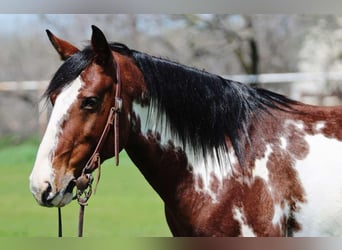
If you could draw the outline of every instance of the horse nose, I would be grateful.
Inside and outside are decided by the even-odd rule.
[[[42,193],[41,198],[41,202],[42,200],[43,205],[48,206],[52,206],[51,201],[52,203],[52,201],[55,196],[56,195],[53,195],[52,191],[52,187],[50,183],[49,182],[45,182],[47,183],[47,187],[46,188]]]

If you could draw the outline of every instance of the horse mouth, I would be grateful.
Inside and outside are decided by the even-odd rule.
[[[51,202],[52,205],[58,207],[62,207],[66,205],[72,201],[74,199],[75,195],[73,194],[73,190],[75,186],[75,181],[73,180],[71,180],[63,192],[58,192]]]
[[[74,199],[75,195],[73,194],[73,190],[75,186],[75,182],[73,178],[68,184],[65,189],[55,192],[52,191],[51,185],[48,186],[47,190],[43,193],[41,197],[41,201],[37,201],[43,206],[50,207],[62,207],[66,205],[72,201]]]

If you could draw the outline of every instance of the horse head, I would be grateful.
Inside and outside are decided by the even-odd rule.
[[[119,80],[126,81],[128,85],[123,85],[120,95],[122,99],[122,111],[118,115],[120,119],[117,132],[120,139],[118,150],[124,149],[129,133],[129,120],[131,105],[130,99],[135,89],[132,84],[136,83],[136,79],[142,79],[137,68],[127,55],[123,55],[112,50],[101,30],[92,25],[91,44],[82,51],[68,42],[58,38],[49,31],[47,31],[50,40],[64,62],[54,76],[44,95],[52,102],[53,107],[50,119],[37,153],[36,160],[30,178],[30,189],[39,204],[45,206],[63,206],[69,203],[73,197],[73,191],[77,179],[81,174],[87,163],[92,156],[104,130],[111,110],[116,106],[117,87]],[[108,129],[98,153],[101,162],[113,156],[115,129]],[[125,72],[128,66],[131,72]],[[90,170],[94,170],[93,165]],[[116,79],[121,76],[121,79]]]

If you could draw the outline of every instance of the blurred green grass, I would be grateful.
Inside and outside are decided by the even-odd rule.
[[[128,237],[171,236],[164,217],[164,210],[162,201],[129,159],[124,151],[120,155],[120,167],[115,167],[112,159],[105,162],[102,167],[101,178],[96,194],[91,197],[85,211],[84,232],[84,237]],[[0,142],[0,225],[0,236],[45,237],[55,237],[57,233],[57,209],[40,207],[35,201],[30,192],[28,178],[32,169],[39,141],[36,137],[17,145],[10,145]],[[78,203],[74,201],[62,209],[63,221],[63,236],[72,237],[77,236],[78,210]]]

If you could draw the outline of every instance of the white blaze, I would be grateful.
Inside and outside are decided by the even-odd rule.
[[[52,185],[54,176],[52,164],[52,159],[54,155],[54,151],[56,147],[58,140],[58,136],[62,133],[61,126],[67,118],[70,106],[74,103],[77,98],[79,91],[82,86],[82,82],[79,76],[75,81],[65,87],[61,92],[56,99],[51,115],[49,122],[42,140],[40,145],[38,151],[33,169],[30,176],[30,187],[31,191],[39,202],[41,196],[48,186],[48,182]],[[53,185],[51,190],[54,191]]]

